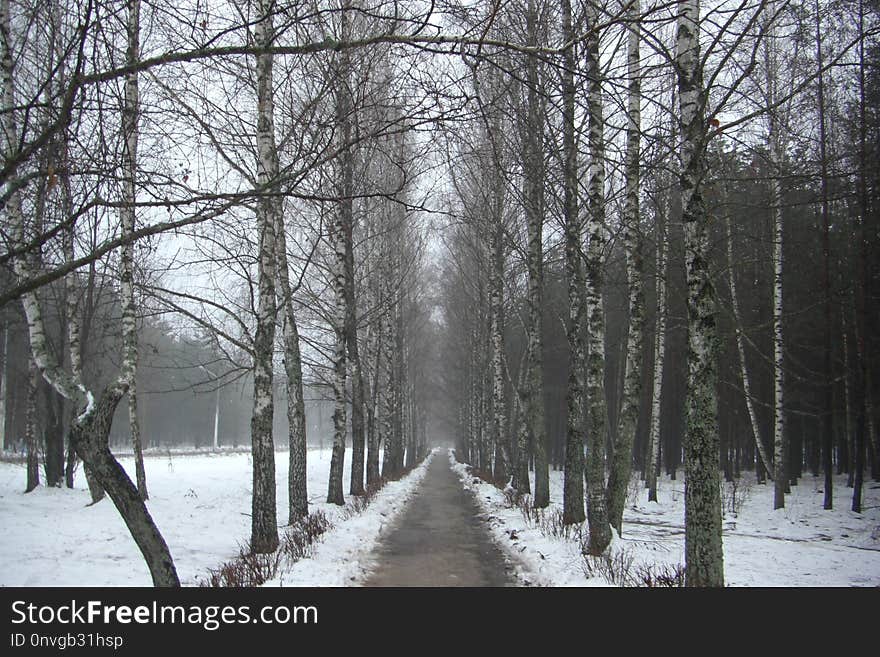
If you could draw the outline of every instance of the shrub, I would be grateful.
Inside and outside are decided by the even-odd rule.
[[[722,482],[721,489],[722,508],[725,513],[730,513],[736,518],[741,511],[744,505],[750,497],[752,492],[752,481],[742,478],[735,478],[731,480]]]
[[[254,587],[259,586],[276,576],[282,563],[283,556],[290,564],[310,555],[312,546],[320,536],[333,526],[321,510],[312,513],[289,527],[282,537],[278,550],[270,554],[259,554],[240,548],[238,557],[222,564],[218,568],[209,570],[207,578],[198,582],[201,587]]]
[[[241,548],[239,556],[231,561],[222,564],[216,569],[211,569],[206,580],[199,583],[202,587],[256,587],[275,576],[278,570],[281,559],[281,550],[268,554],[258,554]]]
[[[635,574],[638,581],[638,586],[651,587],[685,587],[685,570],[683,565],[679,564],[672,565],[666,564],[648,564],[637,566]]]
[[[619,586],[634,586],[636,581],[633,571],[633,558],[632,551],[626,549],[613,551],[609,550],[598,556],[592,556],[587,553],[587,546],[590,538],[585,534],[582,544],[582,554],[583,558],[582,567],[586,578],[602,577],[611,584]]]

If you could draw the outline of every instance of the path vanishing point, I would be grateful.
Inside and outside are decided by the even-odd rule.
[[[515,585],[513,575],[501,551],[490,537],[481,512],[471,492],[463,487],[459,478],[452,470],[443,452],[439,450],[431,459],[426,473],[415,494],[382,540],[375,554],[376,567],[364,586],[469,587],[498,587]]]

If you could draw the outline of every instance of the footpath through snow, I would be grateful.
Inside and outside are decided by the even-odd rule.
[[[433,458],[421,483],[406,508],[386,534],[374,556],[375,570],[365,582],[365,586],[505,586],[514,584],[511,570],[502,552],[492,539],[479,516],[479,510],[469,491],[463,489],[456,474],[452,472],[446,458]]]

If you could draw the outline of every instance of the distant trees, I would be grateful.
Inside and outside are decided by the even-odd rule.
[[[510,89],[523,89],[523,99],[510,92],[510,114],[526,129],[520,139],[522,155],[503,168],[515,223],[508,230],[511,292],[506,296],[506,315],[524,317],[523,337],[508,329],[508,430],[525,452],[520,462],[534,468],[535,488],[526,473],[514,471],[508,483],[520,493],[533,493],[534,505],[547,506],[542,458],[545,431],[547,453],[556,468],[565,465],[563,504],[565,522],[583,522],[584,500],[590,517],[591,551],[602,552],[608,523],[622,531],[623,507],[632,467],[641,469],[652,500],[657,501],[657,471],[661,458],[672,476],[685,463],[688,582],[693,585],[723,584],[719,476],[738,477],[744,468],[777,480],[777,507],[807,465],[818,473],[821,453],[827,463],[825,491],[829,509],[831,463],[858,473],[865,468],[856,461],[869,453],[857,436],[877,435],[866,423],[876,412],[857,390],[864,390],[859,318],[877,316],[863,290],[870,287],[875,233],[864,229],[876,213],[860,197],[870,105],[853,92],[869,68],[859,59],[860,44],[876,41],[876,14],[851,6],[836,37],[811,26],[828,8],[774,3],[700,7],[699,3],[591,3],[553,8],[531,1],[471,17],[473,28],[498,35],[499,42],[541,34],[552,52],[522,52],[522,69],[505,59],[504,48],[483,46],[471,69],[487,66],[508,70]],[[473,313],[460,310],[461,292],[450,282],[446,289],[447,350],[458,335],[472,345],[462,367],[449,366],[450,405],[466,404],[452,425],[458,433],[459,455],[485,474],[494,468],[477,447],[486,439],[485,261],[475,245],[487,237],[463,229],[448,243],[448,278],[466,286]],[[818,349],[816,315],[807,289],[826,289],[837,337],[831,349]],[[829,115],[853,119],[849,146],[822,153]],[[835,78],[834,109],[823,109],[824,119],[813,123],[808,109]],[[456,194],[469,225],[479,226],[480,214],[468,205],[476,195],[459,179]],[[824,203],[830,246],[822,252],[814,209]],[[857,247],[844,256],[833,231],[856,236]],[[554,328],[536,350],[535,329],[547,317]],[[541,389],[542,418],[529,413],[530,392]],[[829,283],[823,283],[812,263],[830,262]],[[529,191],[541,170],[544,206]],[[832,366],[822,366],[815,354],[831,353]],[[511,138],[503,148],[517,154],[520,147]]]

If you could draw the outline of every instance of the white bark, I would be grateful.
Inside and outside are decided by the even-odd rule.
[[[259,243],[258,275],[259,279],[259,302],[257,324],[254,341],[254,394],[251,427],[253,471],[251,551],[263,553],[274,552],[278,545],[276,507],[273,427],[273,359],[276,311],[276,256],[275,229],[281,209],[275,184],[278,174],[278,159],[275,141],[273,83],[273,54],[263,52],[257,56],[257,155],[258,183],[263,193],[257,212]],[[257,0],[258,19],[254,27],[254,41],[259,46],[270,46],[274,41],[273,15],[275,8],[273,0]]]
[[[572,45],[564,52],[562,82],[563,110],[563,160],[565,255],[565,268],[569,307],[567,338],[570,354],[570,363],[566,397],[566,433],[563,501],[563,519],[566,524],[581,523],[585,520],[584,501],[584,373],[586,349],[584,332],[586,325],[583,269],[581,261],[581,236],[577,186],[577,155],[575,131],[575,58]],[[562,0],[562,21],[563,39],[568,43],[574,38],[570,0]]]
[[[279,304],[283,311],[283,331],[285,355],[284,361],[286,375],[289,461],[288,466],[288,522],[291,524],[308,515],[307,472],[307,443],[305,406],[302,377],[302,362],[299,341],[299,335],[293,301],[293,291],[290,284],[285,231],[283,213],[279,212],[276,217],[276,247],[277,271],[280,295]],[[215,416],[215,446],[216,444],[217,420]]]
[[[660,451],[660,421],[662,394],[662,384],[665,355],[666,311],[666,269],[667,233],[658,227],[657,233],[656,274],[656,292],[657,298],[654,343],[654,367],[652,383],[651,411],[649,441],[649,458],[646,470],[646,481],[649,492],[649,501],[657,501],[657,485]],[[666,217],[669,217],[669,195],[667,194],[667,208]]]
[[[541,136],[544,130],[544,121],[540,108],[537,62],[530,56],[528,66],[528,131],[527,154],[529,162],[525,170],[528,203],[526,208],[528,247],[527,261],[528,273],[528,325],[527,330],[528,350],[525,416],[531,438],[534,458],[535,480],[533,501],[536,507],[545,508],[550,503],[549,484],[549,466],[546,449],[545,415],[543,377],[543,235],[545,205],[544,198],[544,162]],[[529,45],[536,45],[538,41],[538,14],[535,0],[529,0],[527,20]],[[519,466],[519,473],[523,489],[528,491],[528,454],[523,449]]]
[[[346,271],[346,231],[350,225],[349,215],[351,207],[347,200],[351,193],[350,180],[351,153],[349,143],[351,139],[351,109],[349,63],[349,53],[345,49],[339,55],[335,70],[336,120],[339,131],[339,145],[342,149],[340,169],[338,176],[338,203],[331,226],[330,241],[333,257],[330,274],[334,299],[334,308],[332,320],[335,342],[332,360],[333,376],[334,411],[333,415],[334,435],[328,486],[327,503],[344,505],[343,478],[347,425],[347,400],[346,396],[347,360],[346,324],[347,314]],[[348,16],[347,5],[342,7],[340,37],[344,41],[348,34]]]
[[[627,3],[626,14],[628,21],[627,74],[628,79],[627,144],[625,159],[624,243],[628,294],[629,323],[627,336],[622,409],[618,421],[614,451],[608,483],[608,514],[611,523],[621,535],[624,503],[631,473],[634,442],[639,413],[641,393],[643,322],[643,295],[642,284],[643,272],[639,201],[640,183],[640,156],[641,94],[639,0],[632,0]]]
[[[700,0],[683,0],[678,4],[676,49],[681,129],[681,186],[688,287],[688,360],[689,366],[687,426],[685,440],[685,546],[686,578],[688,586],[723,586],[723,559],[721,533],[720,467],[716,401],[714,396],[717,343],[715,328],[716,299],[708,268],[708,217],[701,189],[705,172],[705,153],[707,133],[700,41]]]
[[[588,427],[586,474],[587,486],[587,516],[590,532],[589,552],[595,556],[604,552],[612,538],[607,509],[605,479],[605,440],[607,428],[607,406],[604,385],[605,356],[604,349],[604,312],[602,296],[603,270],[606,241],[605,210],[605,166],[604,115],[602,97],[602,75],[599,54],[599,17],[597,9],[592,3],[586,6],[587,20],[586,60],[588,83],[587,109],[589,117],[589,142],[590,160],[588,190],[588,207],[585,298],[588,333],[587,365]]]
[[[119,381],[128,388],[129,402],[129,420],[132,444],[135,457],[137,487],[142,499],[147,500],[148,496],[137,410],[137,391],[136,380],[138,357],[136,317],[137,313],[134,291],[134,242],[128,242],[121,248],[121,263],[120,282],[122,301],[122,320],[123,358]],[[122,114],[123,154],[122,158],[123,182],[122,204],[120,210],[122,237],[131,236],[135,229],[136,217],[136,184],[139,100],[138,72],[126,74],[124,102]],[[131,66],[139,62],[139,44],[140,0],[128,0],[127,32],[128,40],[126,63]]]
[[[733,250],[733,240],[730,215],[725,216],[728,269],[728,281],[731,297],[731,303],[735,327],[735,340],[738,354],[743,390],[753,436],[761,462],[765,470],[772,479],[772,462],[768,457],[761,434],[753,399],[751,388],[751,381],[748,370],[742,332],[742,319],[740,311],[735,276]]]

